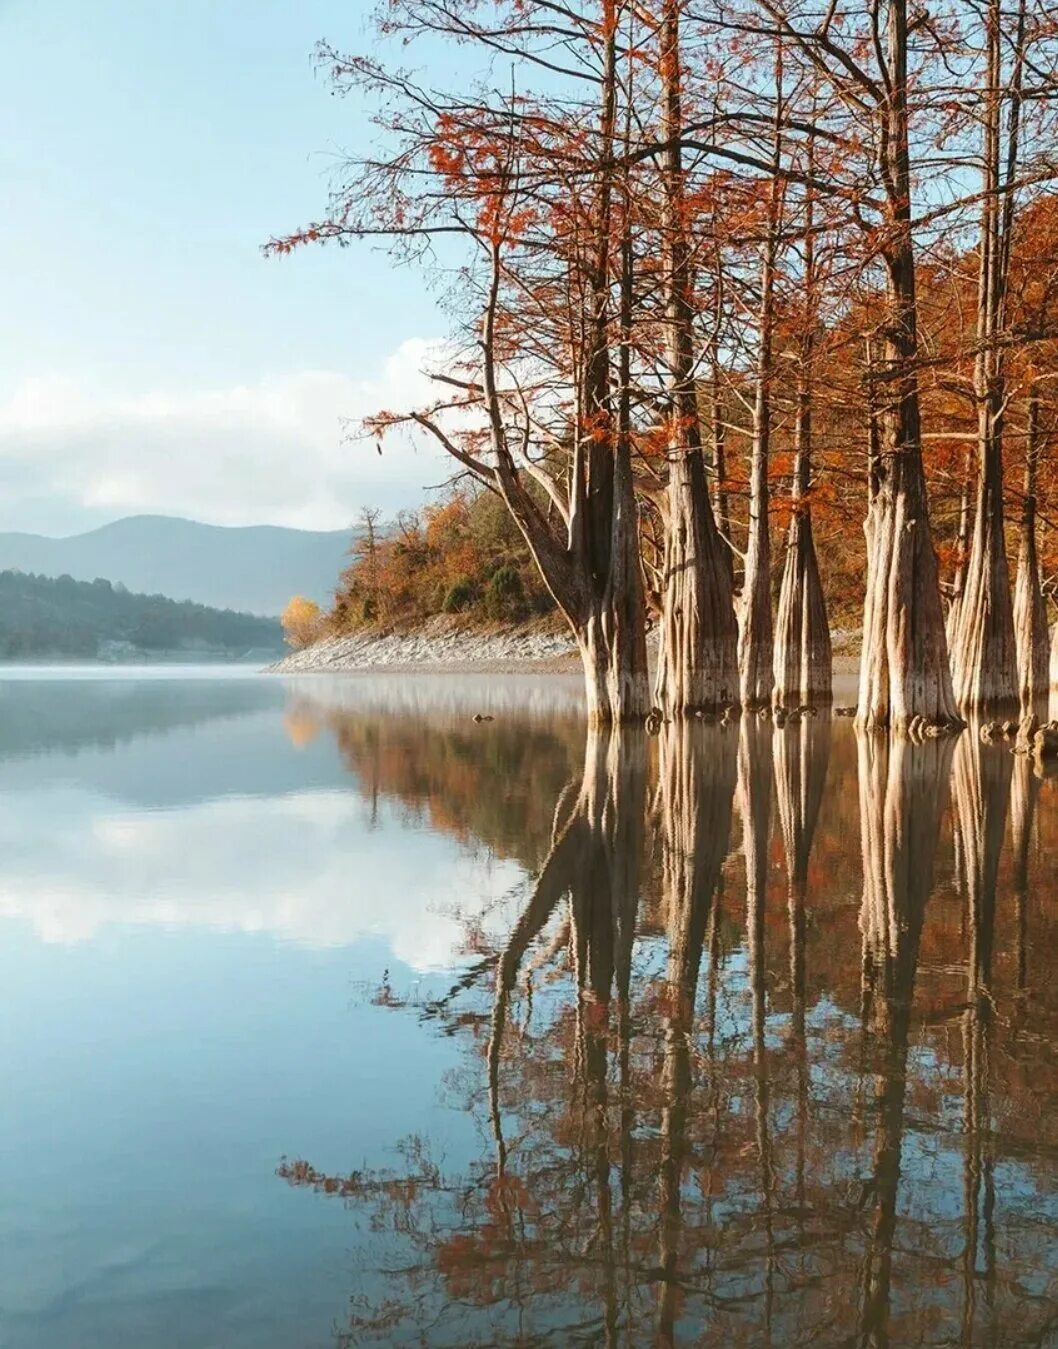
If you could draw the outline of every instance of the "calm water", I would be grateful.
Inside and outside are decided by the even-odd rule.
[[[289,682],[215,670],[113,674],[0,672],[0,1347],[18,1347],[433,1345],[1058,1345],[1058,784],[1038,781],[1025,761],[973,739],[886,749],[837,720],[586,739],[575,680],[332,678]]]

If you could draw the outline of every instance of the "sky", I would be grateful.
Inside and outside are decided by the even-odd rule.
[[[370,445],[349,442],[348,424],[381,407],[392,409],[423,399],[428,384],[422,373],[444,332],[444,321],[418,277],[367,245],[301,250],[287,258],[265,259],[261,244],[320,215],[330,175],[339,153],[372,144],[364,107],[333,96],[311,63],[314,44],[322,37],[349,51],[374,51],[365,0],[0,0],[0,528],[66,535],[133,513],[160,512],[221,524],[271,523],[323,529],[346,528],[365,504],[391,512],[417,503],[448,471],[434,449],[394,441],[380,457]]]

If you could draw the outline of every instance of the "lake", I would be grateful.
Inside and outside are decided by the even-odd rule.
[[[240,669],[0,670],[0,1076],[0,1347],[300,1349],[336,1345],[1058,1345],[1058,783],[1036,777],[1028,760],[976,738],[887,745],[828,717],[587,736],[577,679],[500,676],[261,677]]]

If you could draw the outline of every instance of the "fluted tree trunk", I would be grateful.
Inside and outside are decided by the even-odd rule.
[[[482,328],[482,399],[487,417],[494,464],[489,465],[465,452],[431,418],[417,414],[411,419],[432,432],[450,454],[498,492],[520,530],[548,588],[570,626],[581,656],[589,723],[594,725],[642,721],[651,706],[645,635],[645,598],[639,549],[638,514],[632,471],[630,437],[613,414],[610,370],[608,281],[610,274],[609,224],[600,233],[593,268],[593,307],[581,383],[584,409],[575,441],[568,482],[566,519],[557,523],[540,509],[527,487],[511,447],[512,436],[505,417],[506,401],[499,387],[496,329],[502,268],[499,244],[491,244],[491,276]],[[600,208],[608,222],[611,195],[608,189],[600,195]],[[612,111],[604,112],[604,123],[610,126]]]
[[[811,442],[809,392],[800,391],[792,509],[777,614],[774,659],[774,706],[788,709],[802,706],[825,707],[832,701],[833,656],[826,602],[818,566],[809,498]]]
[[[638,516],[633,483],[627,418],[615,414],[611,365],[611,287],[614,276],[613,220],[616,177],[612,162],[618,143],[617,9],[614,0],[604,0],[605,20],[599,120],[600,164],[597,187],[595,233],[588,273],[591,302],[588,349],[585,355],[581,422],[577,432],[579,461],[574,468],[569,545],[585,576],[587,621],[581,623],[578,635],[589,698],[589,716],[593,721],[641,720],[650,709],[645,636],[645,600],[639,554]],[[631,266],[629,251],[621,249],[622,269]],[[622,277],[622,294],[631,282]],[[621,331],[622,350],[629,335]]]
[[[958,524],[954,548],[954,567],[950,591],[950,598],[946,618],[946,633],[950,652],[957,632],[959,608],[965,587],[973,520],[972,511],[975,475],[974,470],[975,456],[973,443],[968,441],[965,451],[960,488]]]
[[[954,726],[959,720],[953,693],[936,556],[930,533],[927,492],[923,466],[917,365],[919,351],[912,220],[908,109],[908,21],[906,0],[890,0],[886,38],[888,79],[879,101],[885,211],[881,250],[886,276],[886,302],[880,353],[872,374],[878,394],[879,458],[865,526],[868,565],[857,723],[864,729],[888,727],[905,732],[917,721]]]
[[[732,522],[728,479],[727,446],[727,433],[724,416],[724,401],[721,358],[721,341],[724,319],[724,266],[721,248],[717,245],[715,257],[713,325],[709,340],[711,438],[712,442],[715,519],[724,544],[723,559],[730,575],[733,588],[736,584],[735,569],[735,555],[732,545]]]
[[[570,191],[568,160],[559,165],[542,148],[520,98],[502,102],[503,135],[496,135],[497,100],[469,103],[465,93],[433,94],[428,116],[403,75],[328,49],[338,89],[367,86],[392,108],[396,130],[387,157],[353,164],[324,221],[268,246],[283,253],[309,240],[387,236],[395,249],[442,234],[461,240],[483,266],[468,262],[468,295],[482,294],[472,364],[462,358],[434,376],[446,393],[423,407],[366,418],[365,428],[380,435],[396,427],[427,432],[469,477],[498,495],[511,516],[581,651],[589,720],[599,723],[645,720],[652,704],[645,635],[645,602],[632,465],[629,401],[631,250],[627,245],[629,156],[617,129],[621,97],[631,98],[631,77],[623,89],[618,77],[618,36],[628,11],[623,0],[600,0],[598,19],[581,30],[593,71],[592,100],[578,105],[585,139],[576,169],[578,227],[568,232],[543,229],[542,257],[552,299],[533,313],[554,353],[546,376],[523,375],[526,347],[523,251],[529,178],[546,196]],[[461,20],[448,10],[435,25],[438,35],[466,38]],[[568,423],[555,432],[553,394],[560,387]],[[625,188],[624,228],[617,210]],[[535,30],[531,20],[519,31],[524,38]]]
[[[1058,624],[1056,624],[1052,634],[1049,665],[1049,681],[1050,685],[1049,708],[1051,719],[1058,718]]]
[[[1024,40],[1025,9],[1022,2],[1015,46],[1014,71],[1010,85],[1004,90],[1003,46],[1009,35],[1004,33],[1001,0],[989,0],[986,16],[987,61],[982,117],[983,138],[982,155],[983,170],[974,384],[978,421],[978,468],[973,528],[963,593],[959,602],[951,655],[955,696],[963,715],[1014,712],[1019,702],[1017,653],[1005,537],[1003,487],[1003,442],[1006,395],[1001,339],[1004,326],[1018,145],[1021,51]],[[1004,167],[1002,137],[1004,106],[1011,103]]]
[[[1042,592],[1037,544],[1037,481],[1040,449],[1039,398],[1036,390],[1032,389],[1029,396],[1023,496],[1014,602],[1014,626],[1017,656],[1019,696],[1022,717],[1033,715],[1046,700],[1049,686],[1049,639],[1046,602]]]
[[[795,458],[790,519],[776,621],[773,702],[777,708],[828,705],[832,698],[832,649],[825,597],[820,577],[813,533],[810,493],[812,466],[812,366],[815,353],[818,312],[813,193],[808,189],[806,207],[803,280],[806,304],[804,331],[800,342],[795,435]],[[813,172],[812,137],[809,141],[808,172]]]
[[[777,42],[775,61],[775,123],[771,180],[769,186],[766,228],[761,267],[761,295],[759,317],[759,333],[750,465],[749,515],[743,586],[739,606],[738,658],[741,701],[746,708],[755,709],[770,704],[774,677],[773,656],[774,638],[771,593],[771,553],[769,507],[769,465],[772,422],[771,397],[775,316],[775,280],[784,189],[780,172],[782,165],[783,83],[782,44]]]
[[[715,710],[735,698],[738,686],[738,641],[728,549],[717,530],[706,473],[695,377],[694,310],[680,138],[683,129],[680,0],[666,0],[662,28],[661,74],[663,89],[664,172],[663,264],[666,306],[666,346],[670,403],[663,601],[655,702],[666,717],[681,717],[703,709]]]

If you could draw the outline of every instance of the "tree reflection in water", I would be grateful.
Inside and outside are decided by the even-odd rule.
[[[286,1181],[344,1199],[372,1228],[373,1255],[337,1337],[342,1344],[888,1345],[1048,1343],[1058,1332],[1058,1203],[1054,1198],[1058,1132],[1048,1118],[1058,1085],[1049,1074],[1058,1027],[1053,1001],[1027,974],[1054,965],[1029,940],[1031,844],[1039,788],[1020,760],[968,733],[951,741],[886,741],[816,717],[779,727],[749,719],[741,727],[665,725],[655,740],[631,732],[590,735],[577,776],[558,791],[548,839],[540,822],[526,824],[525,859],[536,875],[506,940],[483,952],[449,997],[425,1010],[425,1019],[466,1044],[465,1067],[448,1082],[449,1103],[473,1111],[486,1138],[476,1165],[452,1174],[432,1155],[428,1134],[404,1142],[393,1170],[328,1176],[302,1160],[279,1168]],[[469,819],[488,843],[485,804],[469,788],[472,756],[447,744]],[[384,761],[376,735],[359,758],[351,727],[335,727],[352,768]],[[954,890],[945,878],[953,826],[960,837]],[[508,851],[516,845],[517,825],[508,817],[494,824]],[[1014,827],[1010,869],[1001,865],[1008,812]],[[482,752],[482,781],[497,768],[494,748]],[[537,748],[550,766],[564,758],[550,742]],[[428,775],[429,737],[423,739],[419,772]],[[733,846],[736,805],[742,842]]]
[[[931,740],[921,743],[862,734],[858,735],[862,857],[864,878],[861,926],[863,941],[863,1015],[865,1029],[873,1039],[875,1140],[871,1173],[864,1193],[874,1210],[864,1263],[859,1342],[864,1345],[888,1346],[898,1197],[901,1174],[910,1024],[921,937],[927,902],[932,886],[944,790],[951,761],[950,740]],[[901,1326],[901,1335],[914,1332],[914,1326]]]

